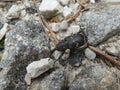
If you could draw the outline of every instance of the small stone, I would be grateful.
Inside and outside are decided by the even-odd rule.
[[[90,0],[90,3],[95,3],[95,0]]]
[[[58,32],[60,29],[60,24],[58,23],[52,23],[51,26],[52,26],[52,30],[55,32]]]
[[[48,59],[50,58],[44,58],[46,59],[42,59],[38,61],[35,61],[31,63],[26,67],[27,73],[27,75],[28,73],[31,78],[35,78],[47,71],[52,68],[53,68],[53,61],[51,60]]]
[[[70,6],[74,12],[78,9],[79,5],[79,3],[74,3],[76,4],[71,4],[71,6]]]
[[[92,51],[88,48],[85,50],[85,53],[86,57],[92,60],[94,60],[96,56],[96,53]]]
[[[68,23],[65,21],[60,22],[62,23],[53,23],[51,24],[52,28],[53,31],[56,32],[63,30],[66,30],[68,27]]]
[[[3,40],[1,39],[5,36],[6,32],[9,30],[9,26],[6,22],[3,27],[0,31],[0,40]]]
[[[61,22],[60,24],[60,28],[61,30],[65,30],[69,27],[68,26],[67,20],[66,22],[65,20]]]
[[[57,36],[58,41],[59,40],[63,40],[65,37],[70,35],[71,34],[64,32],[66,31],[62,31],[58,33]]]
[[[25,9],[25,6],[23,5],[13,5],[8,11],[8,12],[5,17],[8,19],[13,19],[21,17],[20,16],[20,14],[21,10]]]
[[[71,25],[68,31],[72,33],[73,34],[78,33],[80,29],[80,26],[78,25]]]
[[[39,9],[42,15],[47,18],[52,18],[52,17],[57,15],[58,14],[62,12],[63,8],[59,3],[57,0],[42,0],[42,3],[40,4]]]
[[[72,14],[72,9],[66,6],[65,6],[63,10],[63,16],[66,18],[70,17]]]

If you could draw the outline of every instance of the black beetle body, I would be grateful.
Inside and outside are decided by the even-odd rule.
[[[74,50],[78,49],[87,43],[87,38],[84,33],[85,32],[80,32],[76,34],[74,34],[71,36],[69,36],[60,41],[56,46],[51,52],[52,53],[50,54],[55,53],[53,52],[57,50],[62,52],[62,53],[58,59],[59,60],[63,55],[65,51],[65,50],[70,49],[70,51],[74,51]]]

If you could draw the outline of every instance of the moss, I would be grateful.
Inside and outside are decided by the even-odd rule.
[[[3,46],[4,46],[4,39],[2,40],[0,40],[0,45]]]

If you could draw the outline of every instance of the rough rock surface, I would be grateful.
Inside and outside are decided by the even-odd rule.
[[[99,57],[101,63],[98,64],[85,58],[84,57],[83,51],[80,51],[80,52],[76,50],[70,54],[68,60],[64,60],[66,66],[66,62],[69,62],[67,67],[63,69],[63,66],[61,65],[58,68],[50,70],[36,78],[31,80],[31,85],[27,87],[27,86],[24,80],[26,72],[26,66],[30,63],[35,60],[38,60],[44,57],[48,57],[49,53],[48,48],[48,43],[42,31],[44,29],[38,23],[34,22],[24,21],[20,21],[20,22],[16,24],[12,30],[8,32],[6,37],[5,44],[5,48],[1,63],[0,64],[0,89],[3,90],[26,90],[26,88],[29,90],[119,90],[120,86],[120,71],[114,67],[112,68],[108,67]],[[115,35],[120,32],[120,5],[114,3],[113,5],[112,3],[106,4],[110,1],[119,1],[117,0],[95,0],[99,2],[97,2],[93,4],[89,4],[85,5],[86,9],[88,6],[89,10],[90,11],[83,11],[72,23],[68,23],[67,27],[67,30],[61,31],[56,32],[57,35],[59,39],[60,40],[67,36],[72,35],[72,33],[76,33],[79,31],[79,27],[81,27],[80,30],[84,30],[84,31],[87,35],[89,40],[88,40],[90,44],[95,45],[103,43],[102,41],[108,39],[114,35]],[[8,21],[4,16],[6,15],[6,11],[9,11],[10,7],[14,4],[19,6],[23,2],[27,8],[25,10],[25,7],[22,11],[14,12],[19,15],[18,16],[18,17],[20,19],[10,21],[11,22],[17,22],[21,19],[26,20],[32,20],[30,19],[40,20],[35,7],[32,0],[24,0],[21,2],[9,2],[5,5],[7,5],[7,10],[0,9],[0,17],[1,15],[0,21],[3,24]],[[120,35],[118,34],[117,38],[113,39],[113,37],[111,41],[105,42],[106,45],[102,44],[102,49],[118,55],[119,55],[120,50],[119,39]],[[61,6],[63,7],[67,6],[67,7],[72,9],[72,15],[78,10],[79,4],[76,0],[65,0],[70,2],[60,2],[63,0],[59,0]],[[56,14],[52,12],[51,18],[53,18],[52,16],[57,16],[60,21],[56,23],[61,23],[65,18]],[[101,3],[100,1],[104,1],[106,3]],[[48,18],[48,23],[51,24],[51,23]],[[37,3],[39,7],[39,4],[41,0]],[[56,57],[60,55],[56,53]],[[61,60],[61,64],[65,64]],[[51,0],[47,0],[45,1],[49,1]],[[79,1],[83,1],[85,0],[81,0]],[[46,11],[46,13],[50,13],[48,12]],[[14,19],[14,14],[13,17]],[[76,66],[74,67],[71,66]]]
[[[48,45],[49,45],[44,35],[43,28],[38,22],[32,21],[19,21],[14,27],[14,28],[7,33],[5,41],[5,48],[4,53],[2,59],[0,63],[0,66],[2,69],[0,73],[0,90],[26,90],[26,85],[24,79],[26,73],[26,69],[25,67],[31,62],[35,60],[38,60],[49,55]]]
[[[84,28],[89,40],[89,43],[94,45],[98,44],[114,35],[120,32],[120,14],[119,9],[120,11],[120,5],[113,5],[101,4],[99,3],[95,5],[93,7],[93,4],[91,8],[90,6],[90,10],[86,12],[83,12],[81,16],[80,22],[80,26],[83,28]]]
[[[57,69],[57,70],[53,72],[46,76],[47,75],[43,75],[43,76],[36,79],[34,81],[29,88],[31,88],[27,90],[66,90],[64,89],[65,83],[65,71],[62,69]]]
[[[117,82],[118,84],[117,80],[114,79],[118,79],[114,76],[117,75],[113,73],[108,67],[100,65],[101,64],[95,64],[93,65],[87,66],[82,68],[81,72],[79,73],[76,79],[76,80],[73,81],[69,86],[70,86],[69,90],[115,90],[119,89],[117,87]]]

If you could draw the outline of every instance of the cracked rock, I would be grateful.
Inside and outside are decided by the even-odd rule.
[[[0,72],[0,89],[3,90],[26,90],[27,87],[25,82],[24,79],[26,72],[26,66],[33,61],[38,60],[42,58],[44,58],[48,56],[49,54],[49,48],[48,50],[49,45],[44,35],[43,28],[39,23],[40,22],[32,21],[19,21],[8,33],[7,31],[5,42],[5,47],[4,52],[2,58],[2,60],[0,62],[0,67],[3,69]]]

